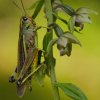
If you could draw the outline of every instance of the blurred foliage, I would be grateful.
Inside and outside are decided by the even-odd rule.
[[[84,90],[84,92],[88,95],[89,99],[90,100],[99,100],[100,98],[100,94],[99,96],[100,90],[100,85],[99,87],[100,81],[100,77],[99,79],[100,71],[100,45],[99,47],[100,39],[100,14],[100,10],[99,3],[100,5],[100,0],[63,0],[64,2],[65,3],[70,5],[76,9],[77,8],[81,6],[90,8],[98,12],[99,14],[98,16],[92,15],[91,14],[92,22],[94,22],[90,25],[86,24],[85,26],[86,28],[82,31],[82,35],[77,33],[75,34],[80,40],[83,46],[81,48],[77,46],[74,46],[74,50],[71,57],[69,59],[66,55],[66,57],[62,57],[60,58],[58,50],[56,50],[55,55],[57,57],[58,61],[56,66],[58,81],[63,82],[71,82],[76,84]],[[0,0],[0,99],[6,100],[6,99],[10,100],[15,99],[13,100],[17,100],[21,99],[17,97],[16,93],[15,86],[12,85],[8,83],[8,79],[9,75],[11,75],[16,65],[17,57],[17,43],[19,28],[19,21],[21,14],[19,10],[11,3],[11,0]],[[42,96],[42,100],[46,100],[47,97],[49,99],[47,100],[52,100],[53,98],[52,97],[51,90],[48,78],[46,78],[44,87],[42,87],[38,86],[33,80],[33,89],[32,93],[26,93],[22,100],[32,99],[37,100],[41,99]],[[45,17],[42,11],[40,15],[40,16],[37,17],[36,21],[37,25],[41,25],[45,27],[46,21],[40,19]],[[33,0],[27,0],[23,0],[26,9],[35,1]],[[41,38],[44,36],[41,34],[45,33],[45,29],[42,29],[39,34],[39,38],[40,40],[39,45],[41,48]],[[60,90],[62,100],[67,98]],[[19,0],[15,0],[19,6],[21,6]],[[66,29],[65,25],[61,24],[64,30],[65,29]],[[61,14],[60,15],[64,17],[66,17]],[[57,22],[60,23],[60,21]],[[72,99],[67,99],[70,100]]]

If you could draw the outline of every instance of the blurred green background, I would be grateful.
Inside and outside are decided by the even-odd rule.
[[[99,14],[99,15],[91,15],[92,23],[91,25],[85,23],[85,27],[81,34],[75,33],[75,34],[80,40],[83,46],[81,47],[74,45],[71,57],[63,56],[65,57],[60,57],[59,54],[58,50],[54,50],[54,54],[57,60],[56,69],[57,76],[57,80],[60,82],[71,82],[75,84],[81,88],[85,93],[88,96],[89,100],[100,100],[100,5],[100,0],[64,0],[64,2],[68,4],[74,8],[83,7],[87,7],[92,9],[98,12]],[[38,82],[33,81],[33,90],[32,92],[26,91],[24,97],[20,99],[17,95],[16,92],[16,86],[12,84],[11,85],[8,81],[9,76],[13,73],[17,62],[17,45],[19,29],[19,20],[21,15],[22,15],[18,9],[11,3],[11,0],[0,0],[0,100],[53,100],[52,91],[50,83],[50,81],[47,76],[44,82],[44,87],[40,87],[37,83]],[[38,26],[45,26],[46,24],[45,16],[42,10],[41,12],[38,17],[37,16],[36,22]],[[42,41],[44,32],[45,34],[45,29],[41,29],[39,32],[39,43],[40,49],[42,46]],[[26,8],[27,8],[36,0],[23,0],[25,7]],[[61,99],[62,100],[70,100],[72,99],[66,97],[62,91],[60,89]],[[21,7],[20,0],[15,0],[16,3]],[[67,28],[59,22],[65,30]],[[29,11],[31,15],[31,13],[29,10],[28,13]]]

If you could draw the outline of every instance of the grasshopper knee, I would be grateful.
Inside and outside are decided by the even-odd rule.
[[[17,82],[16,81],[17,86],[20,86],[22,82],[21,78],[20,80],[19,78]]]

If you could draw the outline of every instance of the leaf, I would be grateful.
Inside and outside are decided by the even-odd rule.
[[[46,70],[47,66],[44,64],[42,64],[42,67],[37,71],[35,75],[35,79],[36,79],[40,86],[43,86],[44,80],[46,74]]]
[[[68,22],[68,27],[71,33],[75,32],[74,31],[74,28],[76,16],[74,16],[70,18]]]
[[[43,40],[43,50],[46,51],[47,49],[47,47],[52,38],[52,36],[50,32],[47,32],[44,37]]]
[[[74,84],[70,83],[58,83],[54,85],[62,89],[66,95],[74,99],[75,100],[88,100],[84,93],[76,86]]]
[[[48,55],[48,57],[46,59],[47,68],[46,71],[46,75],[50,77],[50,75],[51,67],[55,67],[56,61],[57,60],[53,57],[49,57],[52,55]]]
[[[31,10],[34,9],[37,5],[39,2],[40,1],[37,1],[31,5],[32,6],[27,9]]]
[[[55,33],[58,37],[62,36],[64,32],[63,31],[59,25],[58,24],[54,24],[54,29]]]
[[[44,2],[44,0],[39,0],[39,1],[33,14],[32,17],[34,20],[36,18],[42,7]]]
[[[43,50],[47,52],[47,48],[49,43],[52,39],[52,35],[51,32],[47,32],[44,37],[43,40]],[[46,69],[46,73],[49,77],[50,75],[50,66],[49,68],[50,62],[50,57],[46,57],[46,53],[44,54],[45,58],[46,64],[48,68]]]
[[[72,34],[68,32],[67,32],[62,36],[65,37],[68,39],[70,39],[68,40],[72,43],[79,44],[81,47],[81,44],[79,40]]]
[[[87,14],[92,13],[97,15],[99,14],[95,11],[88,8],[82,7],[81,7],[76,10],[76,14]]]
[[[53,13],[54,16],[61,21],[68,26],[68,22],[64,19],[58,16],[57,14]],[[75,28],[74,27],[74,31],[78,33],[80,33],[80,31],[79,31]]]
[[[56,18],[60,20],[67,25],[68,25],[68,22],[64,19],[60,17],[55,13],[52,14],[56,17]]]
[[[75,10],[71,7],[67,5],[63,4],[62,5],[60,4],[57,6],[60,8],[66,13],[71,16],[73,16],[75,14]]]
[[[49,43],[47,47],[47,51],[46,49],[47,53],[46,57],[47,56],[49,55],[51,50],[52,50],[53,45],[57,42],[58,39],[56,38],[57,39],[52,39]]]

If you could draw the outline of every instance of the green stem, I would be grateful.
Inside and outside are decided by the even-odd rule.
[[[55,83],[57,82],[56,79],[55,69],[55,65],[53,64],[53,59],[54,59],[53,56],[53,47],[49,56],[48,54],[48,58],[46,58],[50,61],[48,62],[52,62],[52,63],[49,63],[49,65],[47,65],[50,69],[50,73],[52,88],[53,90],[54,100],[60,100],[59,92],[58,87],[55,87]],[[45,0],[45,5],[46,15],[48,27],[49,27],[49,24],[50,26],[53,22],[53,20],[52,9],[51,0]],[[52,37],[51,40],[53,37],[53,30],[51,29],[52,30],[48,30],[47,34],[49,31],[51,36],[49,37]]]

